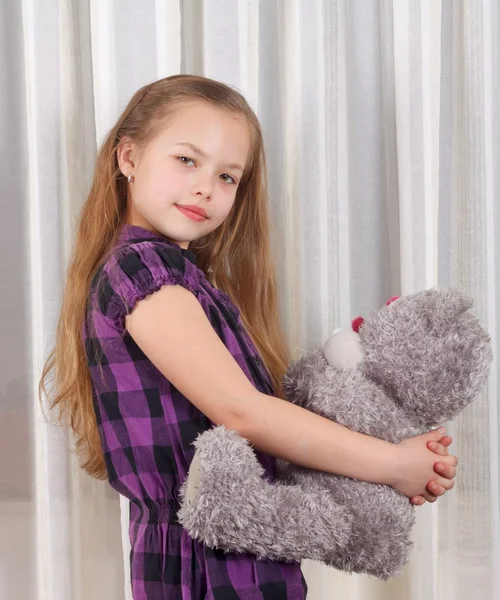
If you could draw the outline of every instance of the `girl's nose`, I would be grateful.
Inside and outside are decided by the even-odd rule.
[[[192,195],[199,195],[206,199],[210,199],[213,193],[213,187],[212,178],[208,176],[201,177],[200,175],[193,184],[192,189]]]

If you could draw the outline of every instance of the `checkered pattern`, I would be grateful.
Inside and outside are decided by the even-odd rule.
[[[238,311],[225,293],[214,288],[197,266],[195,254],[140,227],[125,225],[121,230],[118,243],[93,278],[83,333],[93,387],[94,403],[107,472],[111,486],[130,500],[131,575],[134,600],[229,600],[236,599],[257,600],[304,599],[307,589],[299,564],[259,560],[251,554],[232,554],[210,549],[190,537],[175,518],[179,503],[178,491],[187,474],[194,452],[192,444],[198,434],[212,427],[213,423],[171,384],[145,356],[124,327],[124,318],[137,302],[165,285],[182,285],[196,296],[216,332],[255,387],[266,394],[274,394],[268,373],[252,341],[242,326]],[[275,458],[257,453],[269,480],[275,477]]]

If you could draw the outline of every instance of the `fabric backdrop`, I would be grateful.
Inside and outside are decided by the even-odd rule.
[[[239,88],[256,111],[264,129],[269,166],[272,218],[286,250],[279,266],[283,320],[295,358],[321,345],[338,326],[348,326],[352,318],[380,308],[391,295],[407,294],[436,285],[457,286],[475,298],[475,312],[491,333],[496,358],[499,350],[500,294],[500,9],[496,0],[1,0],[0,5],[0,128],[2,189],[0,231],[0,597],[24,600],[120,600],[130,598],[128,575],[127,507],[106,483],[94,481],[75,466],[65,434],[43,422],[35,393],[43,361],[53,342],[65,268],[77,214],[88,190],[97,146],[137,88],[150,81],[178,72],[208,75]],[[498,363],[495,359],[487,388],[449,429],[461,464],[455,489],[433,505],[420,507],[411,563],[402,576],[386,584],[359,575],[349,576],[310,562],[304,564],[311,600],[490,600],[500,597],[500,535]]]

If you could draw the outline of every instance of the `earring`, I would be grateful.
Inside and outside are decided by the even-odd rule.
[[[127,176],[128,183],[131,183],[133,179],[133,175],[131,174],[129,174],[128,178]]]

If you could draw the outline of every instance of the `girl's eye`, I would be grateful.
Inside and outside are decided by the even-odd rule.
[[[188,157],[183,156],[179,156],[181,157],[178,157],[181,161],[183,164],[188,164],[182,159],[184,159],[189,162],[193,162],[194,164],[194,161]]]
[[[194,164],[194,160],[188,157],[184,156],[180,156],[176,157],[185,165],[188,165],[190,162]],[[231,183],[231,185],[235,184],[237,183],[235,179],[231,176],[227,174],[224,174],[220,176],[230,178],[228,179],[232,181],[228,181],[227,179],[222,180],[227,183]]]
[[[225,174],[220,177],[228,177],[231,181],[232,179],[232,184],[236,184],[236,181],[232,176]],[[227,182],[229,181],[225,180],[223,180]]]

